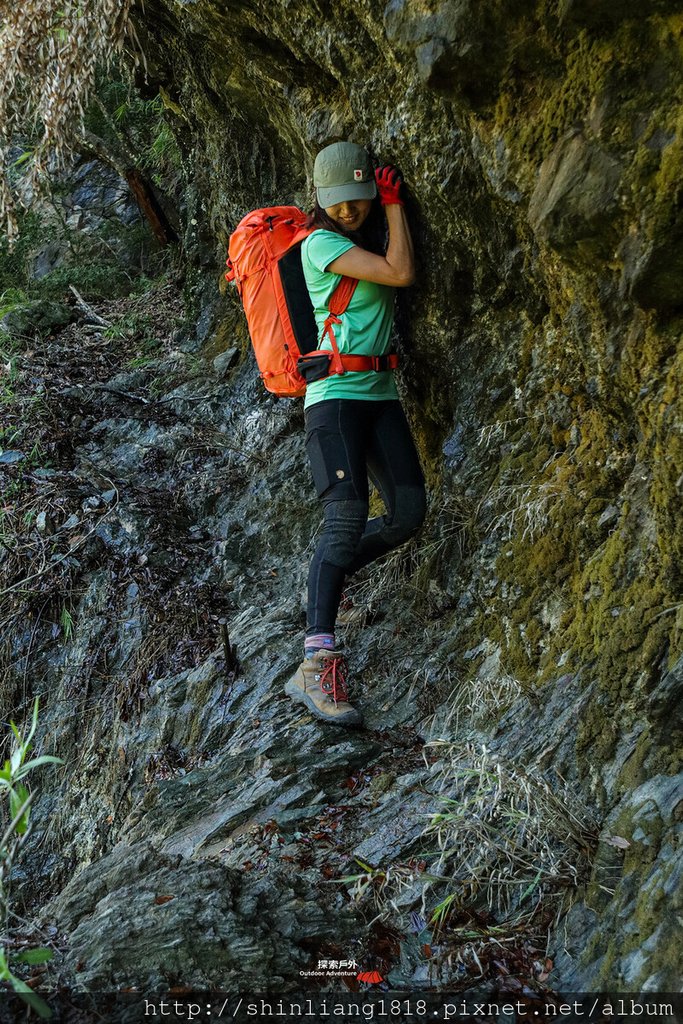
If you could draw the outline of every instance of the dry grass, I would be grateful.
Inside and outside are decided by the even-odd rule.
[[[452,494],[443,499],[438,505],[430,505],[428,519],[419,536],[392,552],[378,564],[373,564],[365,577],[347,588],[355,604],[366,606],[369,618],[385,598],[400,589],[416,598],[428,596],[430,582],[438,577],[443,568],[444,561],[454,556],[461,560],[477,531],[481,506],[479,502],[464,494]]]
[[[555,902],[559,911],[565,897],[588,873],[591,851],[597,839],[597,827],[566,786],[556,793],[542,776],[527,771],[512,762],[504,762],[485,747],[433,740],[426,746],[440,757],[437,773],[442,809],[434,813],[422,835],[436,841],[438,857],[434,870],[442,880],[448,878],[449,896],[455,905],[471,905],[483,900],[489,909],[506,917],[527,913],[535,904]]]
[[[424,724],[431,739],[440,739],[457,734],[462,727],[479,727],[499,719],[524,692],[518,680],[503,671],[469,680],[453,679],[450,670],[446,667],[445,674],[449,684],[447,696],[439,701],[429,714]],[[443,684],[439,692],[444,693]]]
[[[446,664],[437,668],[428,662],[419,669],[414,672],[406,697],[408,703],[414,700],[416,706],[427,729],[432,725],[444,708],[450,704],[453,696],[461,684],[459,680],[454,680],[450,667]]]
[[[495,510],[492,515],[490,528],[493,533],[500,534],[507,540],[521,536],[522,541],[531,541],[541,534],[547,531],[553,512],[563,497],[564,491],[557,483],[548,481],[540,483],[519,484],[500,486],[488,494],[486,504],[489,509]]]
[[[84,109],[94,85],[98,65],[108,66],[114,54],[122,49],[127,33],[133,32],[130,20],[132,0],[65,0],[58,4],[45,0],[26,0],[22,4],[3,5],[0,23],[0,218],[5,219],[10,242],[16,235],[14,204],[8,182],[8,159],[14,138],[40,125],[41,133],[30,154],[29,185],[32,193],[39,181],[52,167],[62,165],[82,122]]]
[[[502,443],[507,439],[508,431],[513,428],[517,429],[520,425],[528,420],[528,416],[520,416],[506,420],[497,421],[482,427],[479,431],[477,442],[479,446],[487,448],[493,445]]]
[[[356,857],[356,863],[362,871],[334,880],[334,884],[345,884],[349,895],[356,903],[364,903],[368,898],[378,913],[375,920],[386,917],[392,910],[400,916],[400,912],[395,903],[396,897],[404,890],[413,886],[420,873],[420,867],[417,861],[390,864],[385,868],[375,868]]]

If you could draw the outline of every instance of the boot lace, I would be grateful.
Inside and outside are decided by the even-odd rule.
[[[340,701],[348,702],[348,665],[346,659],[341,655],[323,657],[324,668],[320,677],[320,684],[321,690],[332,698],[336,704]]]

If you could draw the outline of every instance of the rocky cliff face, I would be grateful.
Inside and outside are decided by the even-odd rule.
[[[675,984],[672,901],[681,875],[675,855],[677,707],[681,679],[680,352],[683,264],[680,12],[674,3],[600,5],[586,0],[522,3],[254,3],[147,0],[138,28],[148,59],[147,89],[161,92],[185,153],[187,288],[192,326],[153,370],[120,372],[108,385],[147,399],[143,417],[115,397],[88,412],[89,432],[74,450],[75,466],[95,466],[99,491],[117,491],[81,581],[73,637],[36,659],[38,676],[50,684],[44,725],[49,749],[71,759],[62,796],[43,796],[44,834],[36,836],[34,870],[60,890],[43,912],[70,936],[66,966],[86,984],[161,982],[283,988],[326,952],[379,964],[396,987],[417,987],[431,976],[464,985],[480,978],[472,950],[495,977],[491,937],[500,926],[533,977],[539,934],[550,924],[551,988],[663,990]],[[349,137],[405,172],[419,263],[418,282],[399,302],[402,391],[430,481],[430,517],[421,539],[355,584],[363,619],[348,626],[347,643],[369,708],[366,733],[337,737],[294,711],[281,687],[299,656],[304,568],[319,517],[303,460],[301,409],[260,394],[236,297],[215,291],[229,231],[252,206],[308,200],[313,155],[323,144]],[[225,619],[240,665],[227,664],[214,615]],[[191,367],[236,347],[209,382]],[[450,914],[437,934],[426,913],[450,896]],[[76,701],[80,721],[62,711]]]

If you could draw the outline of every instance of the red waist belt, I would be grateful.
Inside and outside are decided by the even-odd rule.
[[[389,353],[389,354],[378,356],[371,356],[340,354],[341,365],[345,371],[365,371],[369,370],[380,371],[392,370],[396,369],[399,363],[399,358],[397,353]]]

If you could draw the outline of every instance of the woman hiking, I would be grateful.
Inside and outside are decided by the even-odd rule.
[[[343,726],[360,725],[362,712],[348,702],[347,661],[336,646],[335,623],[345,578],[410,538],[423,523],[426,508],[424,477],[387,359],[378,359],[377,368],[330,375],[308,383],[305,400],[306,446],[316,490],[323,506],[323,526],[309,570],[305,658],[284,689],[293,700],[303,703],[319,719]],[[402,200],[400,176],[394,167],[385,166],[374,172],[367,151],[354,143],[342,142],[325,147],[317,156],[314,168],[316,203],[310,220],[315,229],[302,244],[302,266],[320,332],[329,313],[328,302],[342,275],[358,280],[351,302],[334,329],[340,354],[386,357],[389,353],[393,319],[394,288],[410,286],[414,278],[413,247]],[[370,250],[366,230],[379,203],[387,219],[388,245],[384,256]],[[379,492],[387,514],[368,520],[368,475]],[[319,348],[332,348],[327,337]]]

